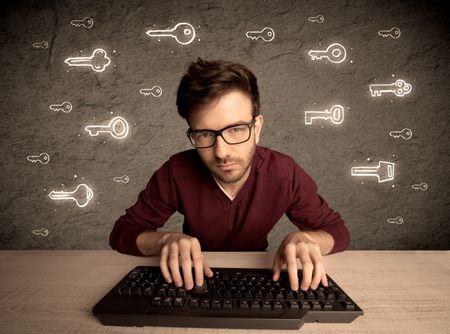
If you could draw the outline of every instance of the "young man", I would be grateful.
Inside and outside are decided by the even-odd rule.
[[[187,121],[189,128],[187,135],[194,148],[174,155],[155,172],[144,190],[140,192],[137,202],[118,219],[110,236],[111,247],[122,253],[144,256],[160,254],[160,267],[166,281],[191,290],[195,284],[202,285],[204,276],[212,277],[213,273],[201,251],[264,251],[268,246],[267,235],[284,213],[299,228],[299,232],[289,233],[281,242],[273,261],[273,279],[278,280],[282,265],[286,264],[292,290],[298,290],[297,263],[299,257],[303,270],[301,290],[316,289],[319,283],[328,286],[322,255],[343,251],[347,248],[350,240],[348,230],[340,215],[329,208],[325,200],[317,194],[317,187],[312,179],[290,157],[270,149],[257,146],[263,125],[256,77],[243,65],[220,61],[209,62],[200,59],[192,63],[180,83],[177,95],[178,113]],[[176,210],[184,216],[183,233],[165,232],[158,231]]]

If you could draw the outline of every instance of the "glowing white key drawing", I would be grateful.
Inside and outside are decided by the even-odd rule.
[[[47,49],[49,45],[47,41],[41,41],[43,42],[39,42],[33,43],[33,47],[36,48]]]
[[[332,123],[337,124],[341,124],[344,120],[344,107],[340,105],[333,105],[330,109],[326,109],[323,111],[305,111],[305,124],[312,124],[313,119],[318,119],[331,120]]]
[[[390,223],[403,224],[404,220],[403,217],[399,216],[395,218],[389,218],[386,220]]]
[[[85,184],[79,184],[75,190],[71,192],[61,191],[52,191],[48,196],[53,200],[72,200],[76,202],[77,206],[82,207],[87,206],[89,202],[93,197],[93,193],[92,189]]]
[[[50,157],[49,154],[44,152],[44,153],[39,154],[41,155],[33,156],[34,155],[27,156],[27,160],[33,163],[35,163],[39,161],[42,164],[46,164],[50,161]]]
[[[341,44],[337,43],[333,43],[328,46],[326,50],[310,50],[308,53],[312,60],[316,60],[326,59],[333,63],[339,63],[343,62],[346,58],[346,50]]]
[[[401,36],[401,32],[399,28],[395,27],[392,28],[388,30],[380,30],[378,31],[378,35],[383,37],[384,38],[390,37],[396,39],[400,37]]]
[[[33,234],[35,235],[48,236],[49,232],[50,231],[46,228],[41,228],[43,229],[37,229],[32,231]]]
[[[65,63],[71,66],[76,66],[89,67],[96,72],[103,72],[107,66],[111,64],[111,59],[107,55],[106,50],[100,49],[95,49],[90,57],[73,57],[65,59]]]
[[[384,161],[379,161],[378,166],[374,167],[351,167],[351,176],[376,176],[379,183],[394,180],[394,171],[395,163],[388,162]]]
[[[275,37],[275,33],[273,29],[269,27],[266,27],[261,30],[257,31],[247,31],[245,35],[248,38],[255,40],[261,39],[266,42],[271,42]]]
[[[85,18],[81,20],[77,19],[71,21],[71,24],[76,27],[83,27],[87,29],[88,29],[92,28],[94,24],[94,20],[93,19],[89,17],[85,17]]]
[[[65,113],[69,113],[72,109],[72,105],[69,101],[65,101],[61,104],[53,104],[49,106],[50,109],[54,111],[61,111]]]
[[[151,95],[155,97],[160,97],[162,94],[162,88],[159,86],[155,86],[150,89],[140,89],[140,94],[147,96]]]
[[[308,19],[310,22],[323,23],[324,21],[324,17],[322,15],[318,15],[314,17],[308,17]]]
[[[124,118],[117,116],[112,119],[107,125],[89,125],[85,127],[85,130],[88,131],[91,136],[98,136],[100,132],[112,134],[110,135],[117,139],[122,139],[128,136],[129,128],[128,122]]]
[[[412,133],[411,129],[407,128],[402,129],[404,130],[398,131],[390,131],[389,134],[392,137],[397,139],[401,137],[402,138],[406,140],[407,140],[411,139],[412,135]]]
[[[425,191],[429,188],[428,187],[427,183],[421,182],[423,183],[417,184],[413,184],[412,187],[413,189],[418,190]]]
[[[381,96],[384,93],[393,93],[398,97],[402,97],[410,93],[412,89],[412,88],[411,84],[407,83],[403,80],[399,79],[394,82],[395,83],[387,84],[372,84],[369,86],[371,95],[373,97],[377,96]]]
[[[129,181],[129,177],[126,175],[124,175],[120,177],[113,177],[113,181],[118,183],[122,182],[120,183],[128,183]]]
[[[186,45],[191,43],[195,38],[195,30],[193,26],[188,23],[183,22],[176,24],[173,28],[164,30],[149,30],[145,33],[151,37],[171,37],[175,39],[179,44]]]

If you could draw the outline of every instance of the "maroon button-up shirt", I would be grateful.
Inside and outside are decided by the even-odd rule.
[[[184,215],[183,232],[198,239],[203,251],[263,251],[268,247],[267,236],[284,213],[300,229],[314,230],[318,229],[326,231],[333,236],[335,242],[331,253],[342,251],[348,247],[350,239],[348,230],[340,214],[329,208],[327,203],[317,192],[317,186],[309,175],[290,157],[270,149],[257,146],[248,178],[233,200],[226,196],[215,181],[211,173],[204,165],[195,149],[182,152],[173,156],[154,173],[145,189],[141,191],[135,204],[126,210],[125,214],[118,219],[110,235],[110,244],[113,249],[126,254],[143,255],[136,246],[136,238],[142,232],[162,227],[172,214],[177,211]]]

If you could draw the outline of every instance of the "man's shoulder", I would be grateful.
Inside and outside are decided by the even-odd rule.
[[[294,169],[297,164],[293,158],[288,155],[266,147],[257,146],[256,152],[257,156],[257,164],[256,168],[259,175],[263,175],[281,178],[286,178],[291,179],[293,176]]]

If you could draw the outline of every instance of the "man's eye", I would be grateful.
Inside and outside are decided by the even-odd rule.
[[[201,139],[203,139],[211,137],[213,135],[209,132],[199,132],[201,133],[196,133],[196,138]]]
[[[245,127],[243,126],[235,126],[237,127],[233,127],[229,129],[229,131],[234,132],[241,132],[245,130]]]

